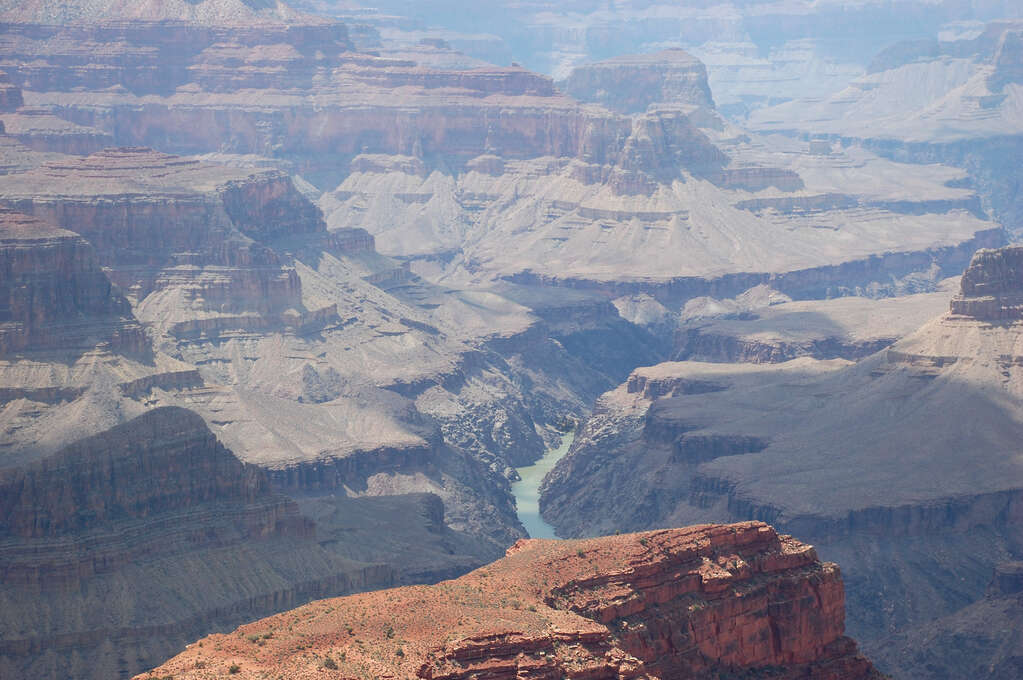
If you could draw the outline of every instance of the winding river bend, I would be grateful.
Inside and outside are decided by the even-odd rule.
[[[569,432],[563,436],[561,443],[557,448],[548,450],[541,459],[532,465],[515,469],[521,477],[520,481],[512,483],[511,489],[516,501],[517,515],[531,538],[556,538],[553,527],[540,516],[538,503],[540,486],[545,476],[568,451],[574,440],[575,432]]]

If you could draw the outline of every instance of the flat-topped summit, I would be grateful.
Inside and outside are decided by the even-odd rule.
[[[688,105],[714,108],[714,101],[708,84],[706,68],[700,60],[682,49],[674,48],[647,54],[617,56],[607,60],[576,67],[562,85],[565,92],[581,101],[601,104],[612,110],[624,113],[643,112],[652,104]]]
[[[1023,274],[1020,247],[979,251],[962,280],[962,291],[949,312],[934,319],[886,349],[854,363],[803,358],[779,364],[667,363],[634,371],[632,379],[598,399],[594,415],[580,429],[571,450],[547,478],[540,497],[541,511],[562,535],[644,529],[669,523],[763,519],[814,541],[824,555],[838,558],[850,580],[850,626],[862,638],[941,617],[983,595],[993,567],[1019,539],[1018,507],[1023,495],[1023,460],[1018,443],[1023,434],[1023,355],[1018,321]],[[955,580],[909,565],[920,553],[964,574]],[[879,607],[876,584],[884,578],[888,593]],[[632,499],[628,504],[606,504],[607,497]],[[982,530],[986,537],[975,545],[971,537]]]

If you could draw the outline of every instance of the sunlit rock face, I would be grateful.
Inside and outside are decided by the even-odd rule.
[[[154,671],[194,679],[224,669],[243,678],[272,673],[298,677],[324,670],[369,673],[377,677],[486,678],[580,674],[595,678],[713,678],[724,672],[769,672],[777,678],[824,677],[840,680],[864,680],[882,677],[843,634],[843,597],[841,577],[836,565],[819,562],[813,549],[758,522],[724,526],[704,526],[578,541],[518,541],[503,559],[456,580],[428,587],[406,588],[320,602],[242,627],[239,634],[209,637]],[[294,651],[295,639],[312,639],[312,654]],[[263,640],[258,649],[246,636]]]

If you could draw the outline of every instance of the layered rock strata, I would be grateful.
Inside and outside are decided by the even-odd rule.
[[[1023,280],[1015,274],[1017,248],[978,252],[964,278],[951,312],[857,364],[801,359],[774,366],[685,362],[641,369],[629,382],[603,397],[570,451],[546,481],[540,508],[563,536],[685,522],[752,518],[765,519],[813,538],[824,555],[843,560],[850,594],[849,625],[869,645],[887,634],[950,614],[984,595],[992,566],[1019,552],[1023,498],[1023,462],[1016,453],[1020,427],[1019,325],[1012,314]],[[608,509],[602,499],[610,496],[635,498],[633,503]],[[876,594],[882,586],[886,594],[879,605]]]
[[[794,301],[764,286],[754,288],[733,299],[697,298],[689,301],[683,309],[680,321],[674,332],[673,359],[680,360],[737,363],[778,363],[805,356],[821,359],[862,359],[894,343],[949,307],[953,278],[940,283],[938,291],[878,299],[855,296],[848,296],[825,300]],[[934,285],[931,280],[906,281],[924,288]]]
[[[59,228],[48,222],[6,209],[0,209],[0,356],[46,349],[80,353],[101,344],[116,352],[139,354],[149,351],[149,344],[127,301],[116,292],[100,267],[94,249],[79,235]]]
[[[901,277],[925,263],[962,270],[958,249],[972,250],[995,225],[984,220],[969,189],[949,185],[940,168],[906,186],[904,171],[876,160],[818,154],[812,160],[786,151],[771,153],[717,116],[699,62],[679,50],[617,60],[609,70],[628,69],[630,83],[660,82],[664,73],[675,73],[669,91],[634,95],[655,105],[634,118],[580,102],[555,90],[551,80],[518,67],[438,68],[408,60],[353,52],[340,26],[297,15],[265,17],[239,30],[196,20],[201,11],[175,6],[185,20],[160,24],[168,17],[147,6],[132,24],[111,23],[110,10],[75,4],[81,18],[71,26],[36,25],[36,12],[11,10],[12,29],[0,49],[0,63],[24,89],[28,102],[73,124],[110,134],[119,144],[144,145],[174,152],[269,156],[335,190],[321,202],[333,229],[366,228],[386,255],[429,260],[418,272],[459,285],[504,277],[532,284],[590,287],[617,295],[618,280],[681,304],[688,295],[735,294],[779,272],[813,284],[799,286],[811,298]],[[95,70],[81,44],[105,43],[115,54],[97,53]],[[170,37],[183,46],[174,59],[161,57]],[[595,84],[581,83],[578,97],[593,100]],[[733,248],[737,235],[748,246]]]
[[[321,602],[242,627],[233,635],[207,637],[153,672],[180,678],[207,678],[226,672],[253,679],[267,673],[298,677],[371,675],[375,677],[478,678],[561,676],[604,678],[718,677],[728,673],[767,673],[776,678],[814,677],[847,680],[881,677],[843,634],[842,582],[836,565],[818,562],[813,548],[754,522],[727,526],[706,526],[572,542],[533,540],[516,543],[505,558],[454,581],[423,588],[408,588]]]
[[[923,680],[950,680],[969,676],[984,680],[1018,676],[1023,670],[1023,658],[1021,654],[1023,623],[1023,565],[1019,561],[997,564],[990,587],[982,599],[948,616],[922,624],[879,645],[876,653],[881,662],[897,677],[917,677]]]
[[[675,104],[714,108],[714,103],[707,80],[706,68],[702,62],[681,49],[671,49],[648,55],[629,55],[578,67],[559,86],[568,94],[581,101],[598,103],[612,110],[624,113],[644,112],[652,104]]]
[[[3,622],[0,640],[0,670],[9,677],[120,677],[164,658],[198,633],[292,606],[314,597],[344,593],[392,583],[395,575],[388,567],[347,561],[326,551],[315,541],[313,523],[299,514],[294,502],[271,491],[265,475],[255,466],[243,464],[218,442],[197,415],[179,408],[160,408],[30,463],[0,470],[0,564],[0,599]]]
[[[1016,229],[1023,215],[1018,189],[1019,179],[1017,159],[1023,138],[1023,113],[1019,105],[1022,86],[1020,37],[1023,26],[1017,15],[1013,21],[994,21],[977,30],[956,37],[916,41],[893,46],[880,54],[869,71],[828,97],[796,100],[756,112],[749,121],[752,129],[781,131],[815,139],[843,140],[843,144],[864,146],[893,159],[925,165],[940,162],[968,169],[972,183],[990,211],[1012,229]]]
[[[128,298],[115,297],[147,327],[143,357],[133,359],[96,345],[69,365],[65,347],[55,346],[56,355],[15,357],[3,365],[3,398],[19,399],[2,413],[6,431],[0,444],[12,461],[47,452],[156,406],[173,404],[195,410],[238,456],[265,469],[276,486],[312,504],[328,532],[345,525],[344,512],[353,511],[372,524],[365,508],[416,505],[401,494],[436,494],[443,503],[435,560],[418,566],[401,557],[409,547],[379,538],[361,554],[391,561],[410,579],[455,573],[496,555],[521,534],[508,488],[513,466],[531,463],[544,450],[545,422],[565,412],[581,413],[587,401],[625,375],[634,364],[616,365],[604,373],[572,356],[630,329],[608,303],[572,303],[550,325],[523,306],[495,294],[434,289],[417,280],[406,267],[375,252],[373,237],[357,227],[329,232],[316,209],[281,172],[231,168],[142,149],[114,149],[79,158],[39,156],[37,166],[2,176],[4,202],[76,229],[96,245],[95,257]],[[618,363],[649,339],[639,332],[614,346]],[[420,528],[427,535],[438,511],[432,507]],[[58,281],[60,292],[74,293],[65,277]],[[645,356],[655,360],[661,355],[653,347]],[[338,554],[353,554],[342,540]],[[411,533],[409,541],[434,539]]]

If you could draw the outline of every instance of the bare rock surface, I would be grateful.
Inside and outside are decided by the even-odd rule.
[[[846,88],[827,97],[792,101],[758,111],[749,119],[752,128],[762,130],[783,130],[814,138],[844,139],[847,144],[859,144],[892,158],[924,164],[941,162],[969,169],[972,184],[984,200],[987,208],[1013,230],[1020,222],[1021,210],[1017,190],[1019,181],[1016,160],[1023,130],[1019,39],[1022,23],[1017,19],[996,21],[961,34],[896,45],[879,54],[869,72],[850,82]]]
[[[300,679],[322,675],[439,678],[495,678],[518,674],[583,675],[596,678],[716,677],[729,672],[763,672],[777,678],[816,677],[838,680],[881,677],[843,634],[842,582],[836,565],[818,562],[813,548],[776,532],[761,522],[724,526],[706,526],[580,541],[529,540],[516,543],[505,558],[456,580],[427,587],[410,587],[316,603],[239,628],[236,634],[207,637],[153,672],[185,678],[212,678],[229,671],[243,678],[276,673]]]
[[[637,371],[627,383],[603,397],[568,454],[545,482],[540,509],[563,536],[730,518],[758,517],[813,537],[824,554],[843,561],[850,584],[850,626],[865,639],[952,613],[983,595],[992,566],[1018,550],[1022,462],[1014,442],[1021,436],[1016,360],[1019,330],[1012,314],[1021,279],[1012,275],[1018,247],[977,253],[952,309],[886,349],[854,365],[803,358],[777,365],[674,363]],[[627,497],[635,501],[607,508],[596,498]]]
[[[598,103],[610,109],[624,113],[644,112],[651,104],[677,104],[715,108],[703,63],[680,48],[647,55],[629,55],[575,68],[566,80],[559,84],[566,93],[581,101]]]
[[[922,624],[879,645],[875,653],[896,676],[918,677],[924,680],[969,677],[991,679],[1017,676],[1023,669],[1023,660],[1019,652],[1023,643],[1019,635],[1023,627],[1023,600],[1020,596],[1023,568],[1018,561],[998,564],[989,590],[982,599],[948,616]]]
[[[734,299],[696,298],[686,304],[676,331],[673,357],[678,360],[726,362],[777,363],[805,356],[821,359],[862,359],[890,345],[947,309],[958,281],[949,279],[939,284],[939,291],[878,299],[856,296],[849,296],[825,300],[794,301],[764,286],[760,292],[752,289]]]
[[[373,235],[382,254],[426,261],[418,272],[453,288],[509,277],[519,283],[594,287],[606,293],[645,292],[679,300],[721,289],[734,295],[771,276],[790,274],[804,296],[816,297],[855,278],[863,285],[916,271],[922,259],[959,272],[977,245],[1000,245],[972,190],[952,185],[946,168],[908,169],[866,154],[816,155],[771,141],[753,140],[718,117],[699,61],[678,49],[616,59],[596,69],[634,74],[616,78],[633,83],[653,82],[669,71],[677,76],[667,91],[634,95],[655,106],[631,118],[559,93],[551,79],[517,66],[472,65],[459,69],[355,51],[342,24],[287,13],[278,5],[237,14],[246,31],[228,31],[216,3],[202,2],[190,10],[168,5],[164,14],[145,4],[129,15],[145,20],[109,26],[120,5],[96,5],[64,25],[40,24],[35,10],[11,11],[11,30],[0,47],[0,63],[29,104],[77,125],[112,135],[118,144],[150,146],[172,152],[273,157],[329,191],[320,202],[331,229],[364,228]],[[602,88],[597,82],[579,85],[580,94]],[[173,30],[159,28],[174,14]],[[613,289],[624,281],[637,290]],[[209,20],[196,14],[209,6]]]
[[[173,407],[157,409],[24,466],[0,469],[0,555],[0,596],[3,634],[0,638],[0,669],[6,677],[119,677],[150,665],[174,652],[199,632],[226,626],[314,598],[394,583],[394,571],[381,564],[360,563],[334,555],[316,543],[312,522],[300,515],[294,501],[273,492],[265,475],[257,467],[243,464],[218,442],[197,414]]]

